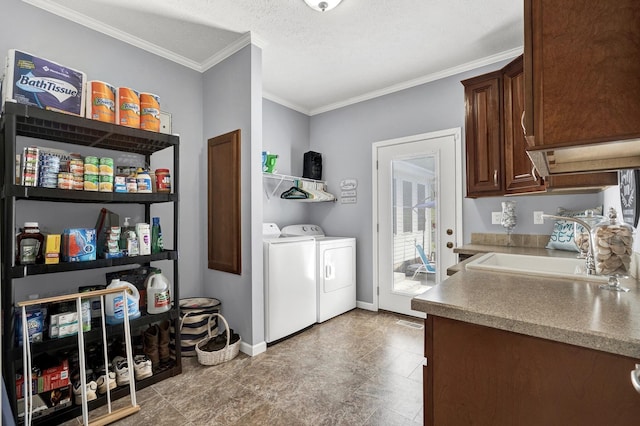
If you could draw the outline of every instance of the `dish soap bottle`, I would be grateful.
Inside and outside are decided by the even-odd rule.
[[[159,217],[152,217],[152,243],[151,252],[152,254],[159,253],[163,252],[163,240]]]

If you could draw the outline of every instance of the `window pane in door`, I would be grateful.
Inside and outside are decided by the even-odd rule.
[[[435,169],[436,155],[423,155],[415,158],[392,160],[393,190],[393,214],[394,218],[393,235],[393,282],[392,291],[399,294],[410,295],[420,294],[435,283],[435,268],[431,261],[435,256],[436,244],[435,238],[436,224],[435,193],[434,189],[436,180]],[[421,254],[421,250],[424,254],[424,260]]]

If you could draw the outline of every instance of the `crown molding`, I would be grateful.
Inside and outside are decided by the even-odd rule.
[[[87,16],[60,5],[50,3],[43,0],[21,0],[24,2],[61,17],[129,44],[177,63],[194,70],[201,71],[202,64],[168,50],[110,26]]]
[[[310,110],[299,105],[292,103],[273,94],[263,90],[263,95],[262,97],[273,102],[285,107],[293,110],[308,116],[310,116]]]
[[[310,110],[308,115],[312,116],[344,107],[375,98],[431,82],[498,62],[515,57],[523,53],[523,46],[512,49],[474,61],[470,62],[411,80],[390,86],[355,97]]]
[[[204,72],[236,53],[248,45],[252,44],[262,49],[268,44],[254,32],[249,32],[245,33],[233,42],[209,58],[202,62],[199,69],[200,72]]]
[[[202,62],[195,61],[117,29],[97,20],[60,5],[50,3],[45,0],[21,0],[23,2],[94,30],[161,57],[202,73],[228,58],[251,43],[262,49],[269,44],[254,32],[247,32],[226,47]],[[293,110],[309,116],[313,116],[417,86],[518,56],[524,51],[522,46],[438,72],[367,93],[313,109],[306,108],[283,99],[271,93],[264,92],[263,97]]]

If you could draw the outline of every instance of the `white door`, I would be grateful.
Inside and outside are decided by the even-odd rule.
[[[375,143],[373,147],[374,273],[374,304],[377,293],[378,308],[413,316],[424,317],[424,313],[411,310],[410,299],[446,279],[446,268],[456,263],[456,256],[452,249],[462,243],[462,165],[460,128]]]

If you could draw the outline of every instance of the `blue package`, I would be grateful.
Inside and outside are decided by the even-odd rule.
[[[43,58],[38,57],[22,51],[11,49],[8,54],[7,67],[3,84],[3,101],[11,101],[40,108],[77,115],[83,117],[85,109],[85,94],[86,74],[80,71],[74,70]]]
[[[29,342],[40,342],[43,340],[44,322],[44,312],[39,308],[31,308],[26,311],[28,333],[29,333]],[[15,325],[16,329],[16,337],[18,346],[22,345],[23,336],[22,323],[22,311],[20,307],[15,313],[16,317]]]

